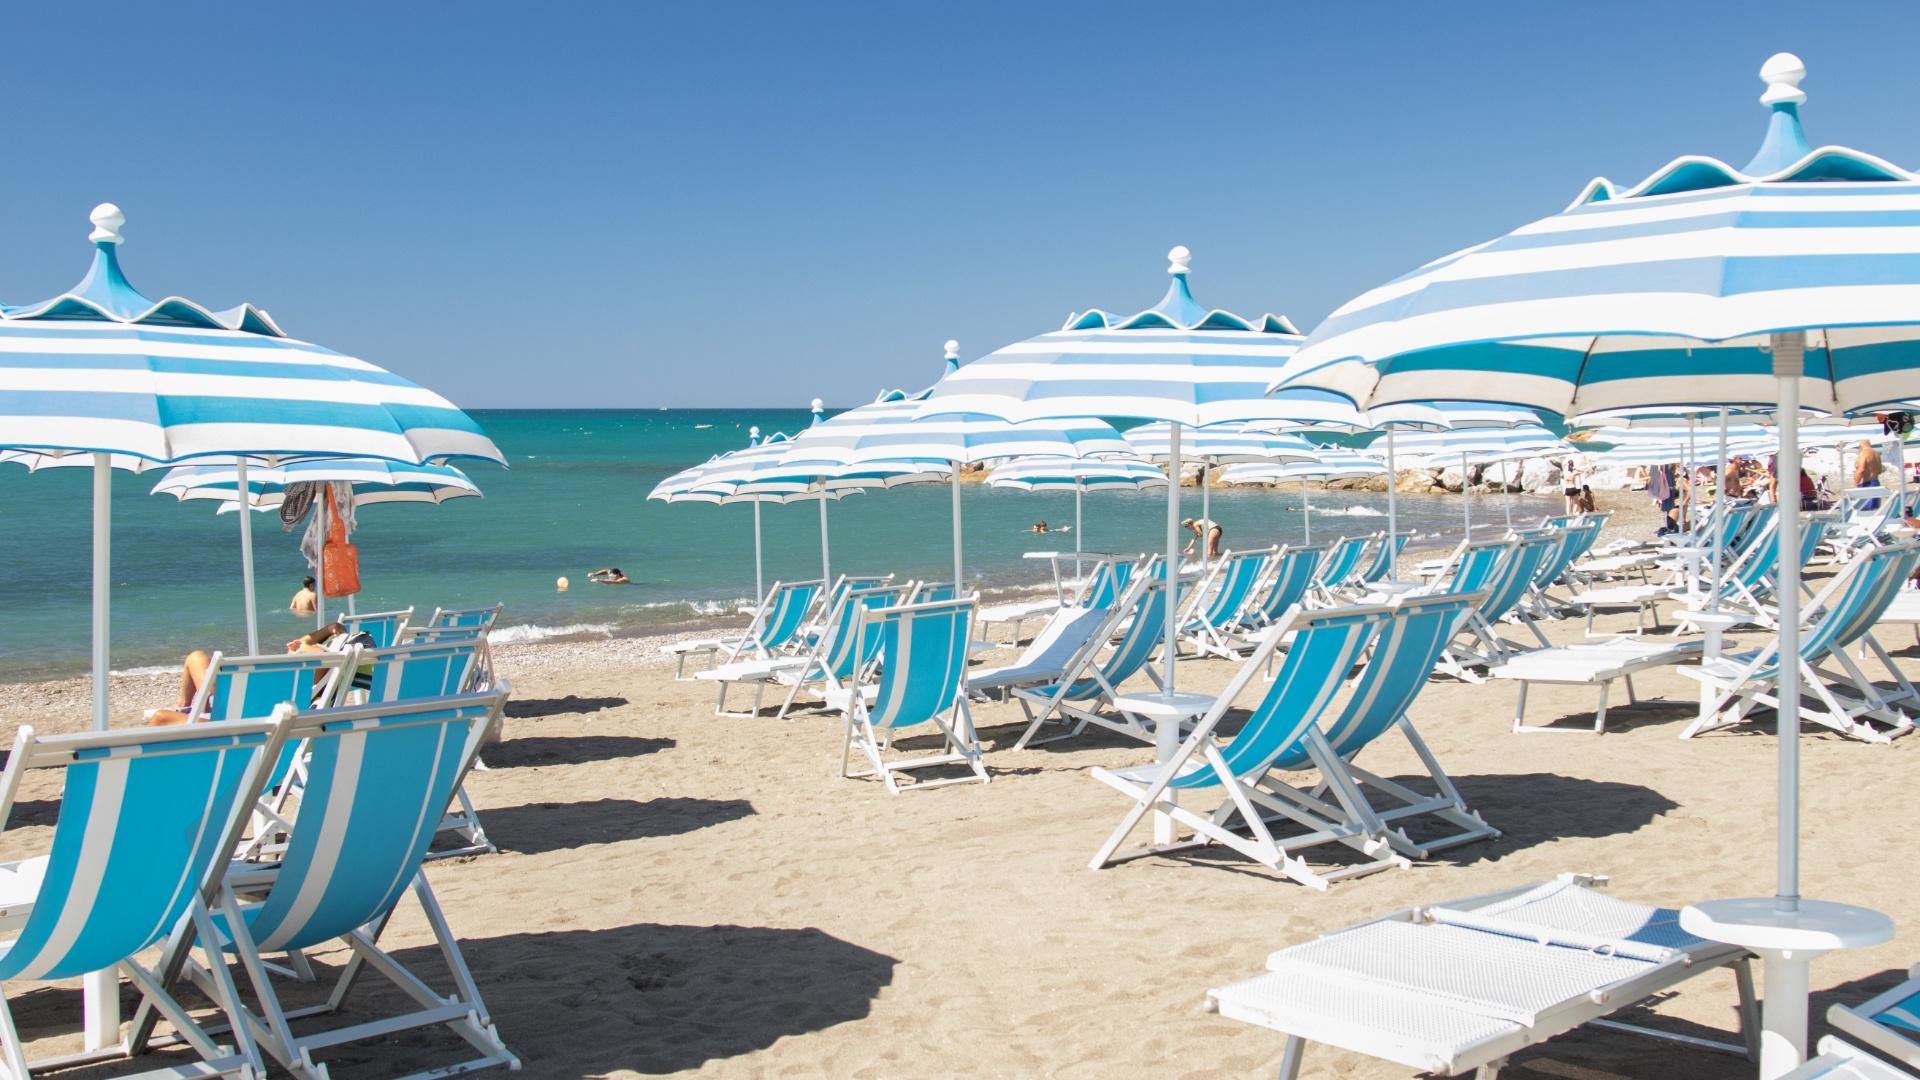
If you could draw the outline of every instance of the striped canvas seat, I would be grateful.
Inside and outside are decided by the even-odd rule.
[[[754,609],[754,616],[745,632],[737,636],[695,639],[676,643],[665,648],[663,653],[676,659],[675,680],[686,679],[685,664],[688,656],[696,654],[705,655],[710,668],[723,654],[729,661],[744,655],[759,656],[784,649],[803,624],[824,583],[817,581],[776,581]]]
[[[1285,615],[1289,610],[1305,601],[1317,577],[1321,561],[1327,552],[1323,546],[1287,545],[1272,560],[1272,569],[1250,611],[1252,617],[1247,621],[1246,630],[1257,630],[1273,623]]]
[[[1317,733],[1276,759],[1258,785],[1265,792],[1291,803],[1296,815],[1323,822],[1322,828],[1356,828],[1387,839],[1396,851],[1411,858],[1425,859],[1435,852],[1500,834],[1470,808],[1408,717],[1408,711],[1425,686],[1441,654],[1483,598],[1477,594],[1448,593],[1399,599],[1375,640],[1366,666],[1354,682],[1340,714],[1324,724],[1323,760],[1337,761],[1341,767],[1312,788],[1288,787],[1274,773],[1320,768],[1308,745],[1322,741]],[[1389,731],[1398,729],[1425,768],[1432,795],[1355,765],[1354,757]],[[1405,830],[1405,822],[1430,820],[1446,829],[1441,836],[1416,841]]]
[[[1390,535],[1383,532],[1371,551],[1372,557],[1368,563],[1358,574],[1358,580],[1364,584],[1371,584],[1385,579],[1403,552],[1411,537],[1412,533],[1398,533]]]
[[[464,628],[477,629],[485,633],[491,630],[504,605],[495,604],[490,606],[454,609],[436,608],[425,625],[426,629],[451,628]]]
[[[1018,688],[1012,692],[1028,719],[1028,726],[1014,745],[1015,750],[1080,734],[1092,723],[1150,742],[1152,731],[1125,713],[1108,714],[1101,711],[1101,705],[1112,706],[1124,682],[1143,672],[1158,686],[1158,678],[1148,665],[1156,647],[1163,643],[1166,626],[1166,592],[1163,575],[1136,575],[1114,609],[1111,621],[1068,666],[1063,677],[1041,685]],[[1041,727],[1057,713],[1071,727],[1067,732],[1042,739],[1035,738]],[[1109,649],[1106,645],[1115,631],[1120,637]]]
[[[1806,606],[1809,622],[1801,629],[1797,662],[1801,675],[1801,693],[1818,704],[1798,703],[1800,718],[1866,741],[1884,743],[1911,730],[1911,718],[1896,707],[1902,701],[1913,701],[1916,694],[1869,632],[1899,595],[1920,564],[1920,541],[1867,549]],[[1775,643],[1759,650],[1727,655],[1681,672],[1702,682],[1714,693],[1703,699],[1700,714],[1681,736],[1688,737],[1740,723],[1757,706],[1781,707],[1775,692],[1782,663]],[[1864,642],[1877,654],[1900,688],[1892,695],[1881,692],[1847,654],[1852,646]],[[1820,669],[1828,660],[1842,668],[1838,674]],[[1853,693],[1838,690],[1832,683],[1847,683]]]
[[[176,932],[210,931],[209,909],[228,858],[264,781],[262,759],[278,752],[281,736],[274,722],[231,719],[216,725],[190,725],[77,735],[41,736],[25,725],[18,731],[0,787],[0,821],[10,811],[26,771],[57,768],[65,773],[57,823],[49,854],[0,868],[6,886],[0,928],[15,935],[0,945],[0,981],[69,979],[97,970],[118,969],[134,982],[144,1010],[166,1020],[202,1059],[180,1075],[249,1074],[260,1065],[247,1030],[239,1027],[231,1045],[220,1046],[188,1016],[159,976],[133,957]],[[28,1077],[29,1067],[6,1000],[0,996],[0,1048],[10,1077]],[[234,1022],[239,999],[224,963],[210,955],[207,994]],[[81,1058],[34,1062],[36,1068],[80,1063]],[[145,1050],[152,1025],[126,1046]]]
[[[403,610],[375,613],[344,615],[339,620],[348,633],[366,633],[371,640],[372,648],[387,648],[398,644],[404,635],[413,613],[412,607]]]
[[[1483,593],[1485,598],[1462,625],[1458,636],[1442,654],[1438,670],[1475,684],[1485,680],[1479,671],[1526,651],[1498,634],[1497,623],[1511,615],[1529,627],[1543,647],[1548,643],[1539,630],[1524,619],[1518,605],[1531,589],[1538,566],[1561,544],[1561,537],[1550,531],[1529,531],[1499,542],[1503,550],[1496,564],[1489,568],[1484,564],[1485,550],[1468,544],[1470,560],[1463,557],[1462,568],[1472,573],[1456,572],[1446,591]]]
[[[1281,836],[1268,826],[1271,816],[1288,812],[1259,784],[1276,762],[1307,745],[1328,775],[1336,774],[1340,764],[1310,742],[1315,726],[1392,613],[1387,606],[1363,606],[1296,612],[1264,633],[1259,646],[1167,762],[1123,770],[1093,769],[1092,776],[1129,797],[1129,810],[1090,862],[1097,869],[1142,856],[1180,852],[1213,845],[1223,846],[1312,888],[1325,889],[1332,880],[1406,864],[1392,853],[1383,835],[1344,824]],[[1239,729],[1229,737],[1216,739],[1217,730],[1236,700],[1259,676],[1284,635],[1292,639],[1277,672]],[[1157,811],[1190,830],[1189,836],[1125,852],[1119,850],[1144,817]],[[1370,862],[1317,872],[1294,854],[1297,850],[1337,841],[1369,857]],[[1179,798],[1212,795],[1215,803],[1203,811],[1181,806]]]
[[[1314,582],[1314,587],[1324,595],[1350,582],[1372,538],[1368,536],[1356,536],[1339,539],[1330,547],[1320,565],[1320,572]]]
[[[443,1072],[519,1063],[501,1042],[455,940],[421,870],[422,860],[460,777],[477,751],[481,734],[496,720],[509,693],[505,686],[490,692],[302,712],[283,710],[286,737],[308,742],[308,783],[292,835],[276,867],[228,873],[213,931],[244,969],[260,1008],[242,1017],[262,1048],[297,1076],[324,1077],[312,1056],[327,1047],[425,1027],[445,1027],[479,1054]],[[263,954],[306,950],[337,940],[352,949],[326,1004],[290,1012],[283,1008]],[[421,905],[453,984],[452,994],[439,994],[379,947],[379,938],[396,906],[410,890]],[[339,1008],[357,976],[383,974],[417,1007],[414,1011],[324,1032],[295,1033],[295,1022]],[[203,983],[206,973],[177,963],[192,938],[181,932],[170,941],[163,970]],[[134,1021],[138,1033],[152,1021],[144,1008]]]
[[[1207,580],[1196,590],[1181,628],[1182,635],[1192,642],[1200,653],[1236,657],[1241,653],[1231,635],[1243,620],[1256,585],[1264,576],[1276,549],[1260,549],[1252,551],[1228,552],[1210,568]]]
[[[1920,966],[1909,972],[1909,979],[1857,1006],[1832,1005],[1826,1018],[1836,1031],[1912,1070],[1920,1071]]]
[[[1091,608],[1109,608],[1115,605],[1138,569],[1138,563],[1131,560],[1114,559],[1102,561],[1098,564],[1075,601],[1076,605]]]
[[[484,688],[477,684],[483,645],[473,628],[440,628],[424,631],[407,644],[387,649],[363,650],[359,657],[355,684],[364,694],[349,694],[348,699],[373,704],[442,697]],[[455,788],[454,806],[437,831],[452,834],[457,843],[453,847],[433,849],[430,859],[495,852],[498,848],[489,840],[464,785],[465,774]]]
[[[880,625],[862,620],[865,613],[899,605],[911,597],[917,600],[954,600],[952,585],[938,586],[933,591],[946,596],[923,597],[925,589],[906,584],[867,583],[845,589],[825,635],[800,668],[776,670],[775,677],[792,683],[776,717],[785,718],[803,688],[816,684],[824,691],[839,690],[873,659],[879,646]],[[727,683],[721,682],[722,704],[716,711],[724,716],[724,699]],[[759,699],[757,693],[753,715],[759,712]]]
[[[975,602],[970,598],[862,610],[855,626],[859,635],[877,627],[879,678],[870,688],[857,683],[828,697],[845,714],[845,738],[841,771],[843,777],[879,776],[890,793],[972,780],[990,782],[973,727],[964,687]],[[928,724],[935,725],[945,744],[938,752],[890,759],[886,754],[902,731]],[[949,765],[966,766],[970,775],[899,783],[903,773]],[[866,758],[870,769],[855,772],[850,765],[856,750]]]

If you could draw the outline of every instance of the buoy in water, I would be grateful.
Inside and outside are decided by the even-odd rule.
[[[569,579],[565,576],[560,576],[556,582],[556,587],[557,591],[564,592],[568,590],[569,586]]]

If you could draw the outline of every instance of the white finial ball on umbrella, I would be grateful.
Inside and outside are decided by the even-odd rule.
[[[1183,245],[1177,245],[1168,252],[1169,263],[1168,274],[1183,275],[1189,273],[1189,264],[1192,256],[1190,250]]]
[[[90,220],[95,228],[88,238],[97,244],[102,242],[118,244],[124,240],[118,229],[125,223],[125,214],[114,204],[109,202],[97,205],[90,214]]]
[[[1780,51],[1769,58],[1760,70],[1760,76],[1768,87],[1761,99],[1761,103],[1770,106],[1783,103],[1800,104],[1806,100],[1807,95],[1798,86],[1806,75],[1805,65],[1795,54]]]

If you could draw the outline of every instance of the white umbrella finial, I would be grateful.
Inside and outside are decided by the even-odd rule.
[[[1168,252],[1169,265],[1168,273],[1178,275],[1184,275],[1188,273],[1191,254],[1188,248],[1183,245],[1177,245]]]
[[[1805,64],[1795,55],[1786,51],[1775,54],[1766,61],[1759,74],[1768,87],[1759,102],[1770,107],[1780,104],[1804,104],[1807,94],[1799,88],[1799,84],[1806,76]]]
[[[947,359],[957,360],[959,355],[959,342],[954,339],[950,339],[945,342],[944,348]]]
[[[124,240],[118,229],[125,223],[125,215],[114,203],[100,203],[90,214],[90,220],[95,227],[89,238],[93,243],[110,243],[117,244]]]

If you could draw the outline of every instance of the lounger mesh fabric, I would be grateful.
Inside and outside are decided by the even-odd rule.
[[[65,768],[65,783],[46,872],[24,929],[0,954],[0,979],[65,979],[108,968],[162,940],[188,911],[216,858],[224,858],[228,826],[250,767],[269,737],[260,725],[229,725],[230,731],[211,727],[199,738],[76,750]],[[32,744],[23,738],[15,747],[30,752]]]
[[[1500,924],[1517,924],[1562,936],[1562,940],[1582,944],[1565,935],[1578,935],[1593,942],[1629,942],[1648,947],[1662,954],[1710,947],[1713,943],[1682,930],[1678,910],[1652,907],[1623,900],[1565,880],[1547,882],[1510,898],[1466,911],[1444,907],[1431,910],[1435,916],[1478,917],[1483,927],[1492,927],[1496,918]],[[1665,954],[1643,958],[1666,959]]]

